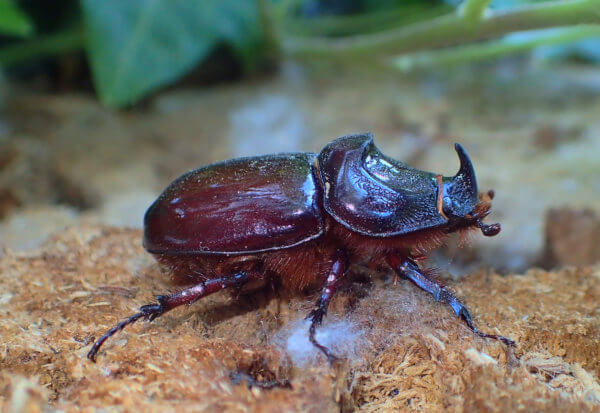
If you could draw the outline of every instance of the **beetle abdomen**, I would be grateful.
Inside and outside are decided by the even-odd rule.
[[[193,254],[219,254],[230,255],[254,253],[290,247],[316,238],[324,232],[323,218],[319,205],[319,193],[313,171],[313,164],[316,154],[295,153],[237,159],[207,166],[190,172],[175,180],[147,210],[144,220],[144,247],[152,253],[170,255]]]
[[[247,272],[258,271],[265,274],[265,279],[272,277],[282,286],[284,291],[302,291],[308,288],[321,286],[331,265],[330,259],[337,246],[324,237],[321,238],[292,247],[256,254],[231,256],[198,254],[180,255],[156,254],[156,259],[163,265],[168,267],[175,282],[181,284],[188,285],[200,282],[241,271]]]

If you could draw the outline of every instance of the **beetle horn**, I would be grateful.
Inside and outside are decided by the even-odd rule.
[[[477,202],[478,196],[477,181],[472,163],[465,149],[459,143],[455,143],[455,148],[460,161],[460,167],[458,172],[452,179],[453,186],[465,197]],[[499,223],[487,225],[480,220],[487,215],[487,210],[481,217],[476,212],[475,217],[475,223],[481,230],[485,236],[495,236],[500,232],[501,228]]]
[[[475,193],[476,191],[476,181],[475,172],[471,161],[466,151],[463,146],[458,143],[455,144],[455,149],[458,155],[460,162],[460,166],[459,170],[455,176],[454,175],[453,181],[461,181],[462,185],[468,188],[475,186]]]
[[[458,155],[460,163],[460,167],[456,175],[452,179],[453,186],[467,198],[476,199],[478,195],[477,184],[475,173],[472,163],[465,149],[458,143],[455,144],[455,149]]]

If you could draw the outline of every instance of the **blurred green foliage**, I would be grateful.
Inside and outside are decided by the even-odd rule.
[[[111,107],[122,107],[132,104],[157,89],[175,81],[211,56],[216,48],[225,46],[246,70],[251,70],[267,59],[276,59],[287,56],[305,58],[357,58],[361,53],[372,54],[394,61],[397,67],[406,68],[486,58],[527,50],[546,44],[571,43],[552,56],[564,57],[583,51],[597,59],[600,54],[600,42],[573,43],[600,30],[600,0],[381,0],[57,0],[45,2],[37,0],[0,0],[0,67],[13,67],[44,56],[58,56],[75,51],[85,51],[96,90],[102,102]],[[533,29],[562,28],[554,36],[538,36]],[[398,60],[389,59],[415,50],[419,56],[404,55]],[[515,33],[526,29],[526,34]],[[525,36],[521,42],[517,36]]]
[[[120,106],[129,104],[156,88],[174,80],[191,69],[210,53],[218,43],[227,43],[238,57],[250,66],[258,54],[252,52],[260,46],[262,33],[258,9],[254,1],[223,0],[190,1],[186,0],[102,0],[82,0],[82,10],[87,31],[87,49],[97,90],[103,102],[110,106]]]
[[[33,26],[31,21],[26,14],[22,12],[20,8],[10,0],[0,0],[0,34],[24,37],[33,34]]]

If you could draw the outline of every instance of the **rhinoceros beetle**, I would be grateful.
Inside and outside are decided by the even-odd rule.
[[[275,278],[281,287],[296,292],[320,286],[321,294],[314,309],[307,317],[311,322],[308,333],[311,342],[331,361],[335,356],[315,339],[315,331],[326,314],[329,303],[346,275],[349,265],[361,261],[371,263],[385,262],[402,278],[406,278],[434,296],[436,300],[447,303],[475,334],[515,345],[509,338],[482,332],[474,326],[469,310],[454,294],[417,264],[418,258],[442,243],[448,233],[478,228],[487,236],[495,236],[500,230],[500,224],[485,225],[482,220],[489,214],[493,192],[479,195],[474,169],[466,152],[460,144],[454,145],[460,161],[460,169],[454,177],[446,177],[412,168],[381,153],[375,145],[371,134],[358,134],[339,138],[331,142],[319,153],[292,153],[241,158],[213,164],[184,174],[169,185],[147,211],[144,218],[144,247],[190,287],[168,295],[157,295],[157,303],[142,306],[139,312],[118,324],[97,340],[87,355],[92,361],[105,340],[142,317],[151,321],[178,306],[192,303],[217,291]]]

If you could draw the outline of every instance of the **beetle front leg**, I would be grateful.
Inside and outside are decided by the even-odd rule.
[[[501,341],[508,346],[515,346],[515,342],[511,339],[503,336],[485,333],[476,328],[473,322],[469,311],[463,303],[451,292],[443,285],[437,281],[427,276],[418,266],[416,262],[409,258],[403,259],[396,255],[390,255],[387,260],[389,264],[399,276],[408,279],[424,290],[432,294],[436,300],[449,304],[452,308],[457,316],[461,318],[474,333],[485,338],[490,338]]]
[[[309,330],[309,341],[322,352],[331,364],[336,358],[328,348],[318,342],[315,337],[316,329],[322,322],[323,318],[327,313],[328,306],[333,296],[337,290],[341,282],[346,271],[347,263],[347,255],[345,251],[341,250],[337,250],[335,254],[333,264],[328,275],[326,282],[315,308],[306,318],[311,320],[311,324]]]
[[[163,314],[172,309],[181,305],[186,304],[190,305],[201,298],[232,286],[240,286],[246,283],[252,276],[245,272],[240,272],[229,276],[211,279],[183,290],[167,295],[160,295],[156,297],[158,302],[157,304],[151,304],[142,306],[139,312],[122,321],[112,328],[96,341],[87,355],[89,359],[95,362],[96,355],[100,348],[107,339],[131,324],[142,318],[152,321]]]

